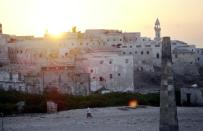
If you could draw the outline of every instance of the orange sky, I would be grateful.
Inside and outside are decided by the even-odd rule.
[[[94,28],[117,29],[124,31],[130,31],[141,32],[143,36],[148,36],[152,38],[154,37],[154,32],[153,28],[156,18],[159,17],[161,23],[162,31],[162,36],[167,35],[172,37],[172,39],[177,39],[185,41],[191,44],[195,44],[199,47],[203,47],[203,0],[134,0],[0,0],[0,21],[3,25],[3,29],[4,33],[20,35],[29,35],[42,36],[46,28],[53,33],[55,33],[69,30],[74,24],[82,31],[89,28]]]

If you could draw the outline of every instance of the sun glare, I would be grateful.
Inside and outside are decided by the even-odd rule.
[[[78,23],[75,23],[75,19],[73,16],[75,15],[76,11],[72,12],[71,10],[74,10],[72,6],[69,7],[68,5],[74,5],[72,4],[74,3],[68,3],[70,2],[74,2],[72,1],[59,0],[51,0],[53,1],[48,0],[44,0],[39,4],[41,5],[40,9],[41,14],[40,12],[41,25],[42,23],[44,27],[44,30],[48,30],[49,33],[55,36],[59,36],[58,35],[63,32],[68,32],[66,31],[70,30],[73,25]],[[68,6],[68,8],[66,7]]]

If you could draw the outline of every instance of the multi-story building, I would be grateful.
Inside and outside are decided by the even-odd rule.
[[[81,56],[77,58],[76,64],[82,66],[80,66],[84,71],[89,73],[90,75],[90,83],[91,91],[96,91],[102,88],[109,89],[107,90],[114,91],[134,91],[134,79],[133,74],[134,76],[133,67],[133,56],[131,55],[126,55],[124,56],[120,55],[120,51],[104,50],[95,50],[93,51],[88,53]]]
[[[143,37],[140,32],[124,32],[117,30],[93,29],[86,30],[84,33],[78,32],[77,33],[76,28],[71,32],[62,33],[60,38],[56,39],[51,36],[47,31],[43,38],[37,38],[30,36],[14,36],[6,35],[0,32],[0,65],[2,69],[8,68],[12,65],[17,72],[21,72],[26,78],[31,71],[32,75],[34,71],[40,75],[42,67],[63,65],[64,66],[70,65],[76,66],[84,64],[86,66],[79,66],[83,71],[80,73],[90,73],[90,87],[93,92],[102,87],[104,87],[113,91],[123,91],[126,89],[133,89],[133,73],[137,71],[142,72],[154,72],[161,67],[161,47],[162,49],[161,40],[161,28],[159,20],[157,19],[154,26],[155,36],[154,40],[147,37]],[[203,53],[202,49],[197,49],[194,45],[190,45],[184,42],[176,40],[172,40],[172,52],[173,66],[175,73],[182,74],[189,73],[198,75],[198,67],[203,67]],[[92,68],[96,68],[96,73],[89,70],[83,69],[85,67]],[[43,90],[42,85],[34,87]],[[52,81],[52,78],[47,77],[47,82]],[[59,77],[54,73],[49,76],[54,76]],[[129,63],[126,63],[125,59],[128,59]],[[105,64],[99,64],[102,60]],[[33,85],[29,81],[28,81],[29,85]],[[72,88],[70,92],[74,93]],[[113,60],[113,64],[109,61]],[[40,79],[38,83],[42,83]],[[118,72],[118,69],[123,72]],[[95,53],[91,52],[95,50]],[[99,70],[100,67],[103,70]],[[126,72],[129,73],[127,76]]]

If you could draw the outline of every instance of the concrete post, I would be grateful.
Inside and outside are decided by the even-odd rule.
[[[177,115],[176,101],[175,97],[175,93],[173,77],[172,63],[171,48],[171,44],[170,37],[164,37],[162,41],[162,71],[161,80],[160,99],[160,131],[179,131]]]

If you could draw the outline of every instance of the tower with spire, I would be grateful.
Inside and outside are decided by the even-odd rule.
[[[161,29],[159,19],[157,17],[154,28],[155,32],[155,36],[154,40],[160,41],[161,39]]]

